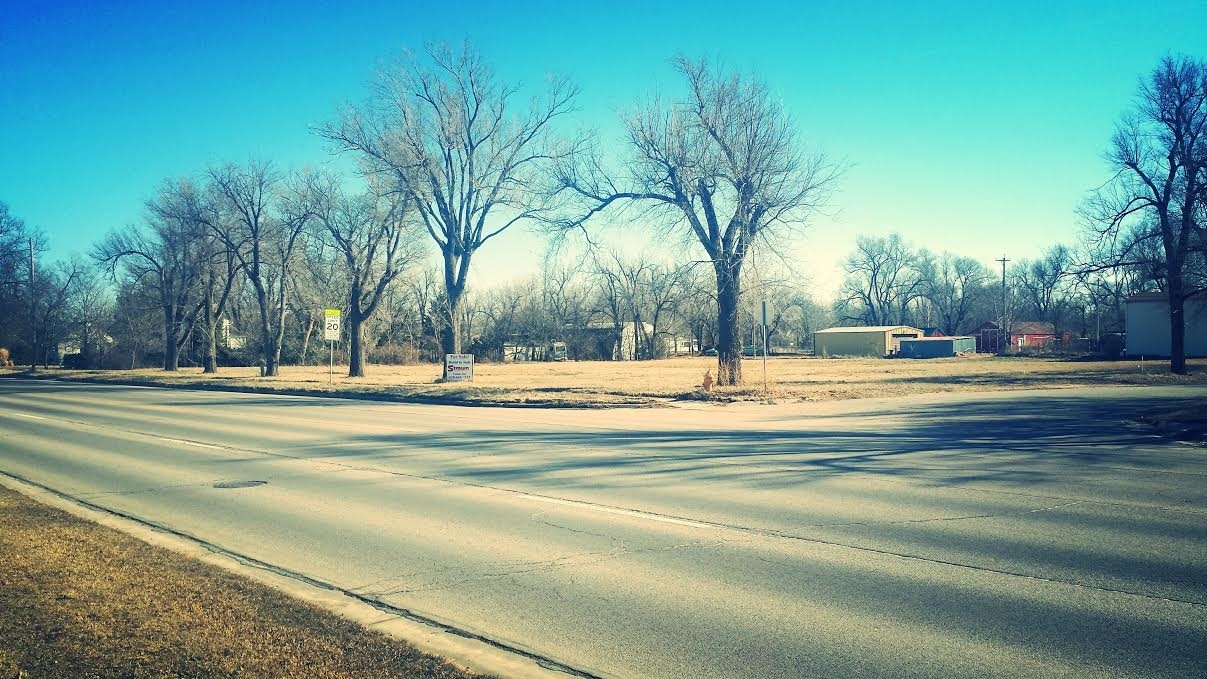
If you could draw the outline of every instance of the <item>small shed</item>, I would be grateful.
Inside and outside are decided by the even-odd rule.
[[[835,356],[857,356],[880,357],[897,353],[902,340],[924,337],[923,330],[910,326],[864,326],[860,327],[836,327],[819,331],[814,334],[815,355],[824,357]]]
[[[979,353],[996,353],[1002,350],[1004,346],[1006,338],[999,325],[993,321],[989,321],[984,323],[973,331],[976,341],[976,351]]]
[[[969,336],[944,336],[942,337],[923,337],[915,339],[903,339],[900,344],[900,349],[898,356],[905,358],[932,358],[951,357],[963,354],[971,354],[976,352],[976,338]]]

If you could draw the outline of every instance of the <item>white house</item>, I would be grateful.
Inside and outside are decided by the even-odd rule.
[[[1126,305],[1126,353],[1132,357],[1144,356],[1165,357],[1170,356],[1170,321],[1168,296],[1164,293],[1142,293],[1128,298]],[[1185,305],[1185,353],[1187,357],[1207,357],[1207,299],[1200,297],[1186,300]]]

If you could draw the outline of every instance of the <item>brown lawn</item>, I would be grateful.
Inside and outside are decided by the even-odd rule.
[[[474,676],[397,639],[393,639],[257,583],[40,504],[0,486],[0,678],[167,677],[421,677],[463,679]]]
[[[745,386],[715,389],[707,395],[700,389],[706,369],[715,371],[715,358],[691,357],[634,362],[483,363],[476,366],[473,383],[439,383],[440,367],[430,364],[407,366],[370,365],[366,378],[347,378],[347,366],[336,366],[330,385],[327,366],[284,366],[277,377],[259,377],[257,368],[222,368],[217,375],[204,375],[198,368],[183,368],[174,374],[152,369],[125,371],[49,371],[49,375],[75,379],[291,393],[335,394],[375,398],[429,400],[445,402],[566,406],[649,404],[675,399],[744,400],[830,400],[942,392],[1042,388],[1069,388],[1115,384],[1128,385],[1207,384],[1207,361],[1191,360],[1191,376],[1170,375],[1168,361],[1101,361],[985,356],[943,359],[822,359],[807,357],[772,357],[768,359],[765,392],[762,359],[744,360]]]

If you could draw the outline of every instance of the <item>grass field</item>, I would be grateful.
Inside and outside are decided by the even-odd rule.
[[[283,366],[278,377],[259,377],[258,368],[223,368],[215,375],[205,375],[197,368],[183,368],[174,374],[152,369],[124,371],[47,371],[48,375],[90,380],[270,392],[329,394],[396,399],[464,403],[566,406],[652,404],[676,399],[814,401],[946,392],[1038,388],[1069,388],[1115,384],[1152,385],[1207,384],[1207,361],[1192,360],[1190,376],[1171,375],[1167,361],[1103,361],[984,356],[922,360],[900,359],[820,359],[808,357],[772,357],[767,360],[766,391],[761,359],[744,360],[745,386],[701,391],[705,371],[716,369],[716,358],[697,357],[635,362],[575,362],[478,364],[472,383],[440,383],[440,366],[429,364],[410,366],[369,366],[365,378],[348,378],[346,366],[336,366],[330,385],[327,366]]]

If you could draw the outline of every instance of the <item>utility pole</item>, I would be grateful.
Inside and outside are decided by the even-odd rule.
[[[31,356],[30,361],[30,374],[36,372],[38,355],[35,283],[36,278],[35,269],[35,257],[36,243],[35,238],[31,236],[28,240],[29,250],[29,311],[30,333],[31,340],[30,347]]]
[[[1002,323],[1000,331],[999,349],[1004,353],[1007,347],[1003,344],[1009,342],[1010,338],[1008,330],[1008,317],[1007,304],[1008,300],[1006,276],[1006,263],[1011,260],[1008,260],[1003,253],[1003,258],[994,260],[1002,264]]]

